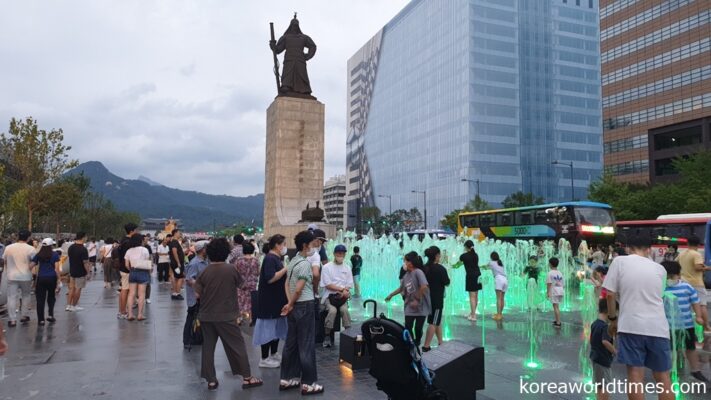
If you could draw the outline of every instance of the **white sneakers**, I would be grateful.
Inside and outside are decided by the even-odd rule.
[[[74,306],[68,305],[65,307],[65,311],[72,312],[83,311],[84,309],[85,308],[78,306]]]
[[[475,314],[471,314],[467,316],[467,320],[472,321],[476,321],[477,319]]]
[[[259,363],[259,367],[262,368],[279,368],[280,366],[280,359],[281,358],[276,355],[272,355],[265,359],[261,359]]]
[[[73,311],[73,307],[70,305],[66,305],[65,310],[66,311],[70,312]]]

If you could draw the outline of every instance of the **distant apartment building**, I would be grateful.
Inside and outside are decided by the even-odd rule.
[[[324,204],[323,206],[327,221],[331,224],[336,225],[339,230],[343,227],[344,215],[344,205],[346,193],[345,175],[339,175],[331,178],[324,184],[323,199]]]
[[[621,181],[638,183],[670,181],[677,175],[671,163],[677,157],[683,157],[703,149],[711,149],[711,0],[600,0],[600,30],[602,73],[604,156],[605,170]]]
[[[382,211],[417,208],[422,212],[427,209],[427,227],[436,227],[444,215],[464,205],[478,194],[491,204],[500,205],[506,196],[517,191],[530,192],[549,201],[585,199],[590,182],[598,178],[602,171],[602,121],[600,78],[598,0],[413,0],[355,53],[348,61],[347,146],[347,227],[361,226],[360,209],[376,206]]]

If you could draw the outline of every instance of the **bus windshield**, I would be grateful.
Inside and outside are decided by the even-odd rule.
[[[614,221],[610,210],[602,208],[586,207],[574,207],[575,214],[578,224],[585,225],[608,226],[613,226]]]

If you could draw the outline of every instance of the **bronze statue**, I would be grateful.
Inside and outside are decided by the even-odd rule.
[[[278,41],[274,40],[273,28],[272,24],[272,36],[269,44],[274,54],[275,70],[277,77],[277,81],[279,96],[285,96],[315,99],[311,94],[312,92],[307,72],[306,61],[310,60],[315,55],[316,49],[316,45],[310,37],[302,33],[299,26],[299,22],[295,13],[289,27]],[[280,84],[278,77],[278,62],[276,55],[285,51]],[[304,54],[304,47],[309,51]]]
[[[309,222],[325,222],[325,214],[324,210],[320,208],[320,201],[316,201],[316,208],[310,208],[310,203],[307,203],[306,209],[302,211],[301,219],[298,223]]]

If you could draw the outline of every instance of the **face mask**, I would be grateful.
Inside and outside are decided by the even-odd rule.
[[[344,257],[335,257],[335,262],[338,264],[342,264],[344,260]]]
[[[310,248],[308,252],[308,256],[310,257],[316,254],[318,250],[317,248]]]
[[[287,248],[286,246],[282,246],[281,250],[280,252],[281,256],[285,256],[287,253]]]

